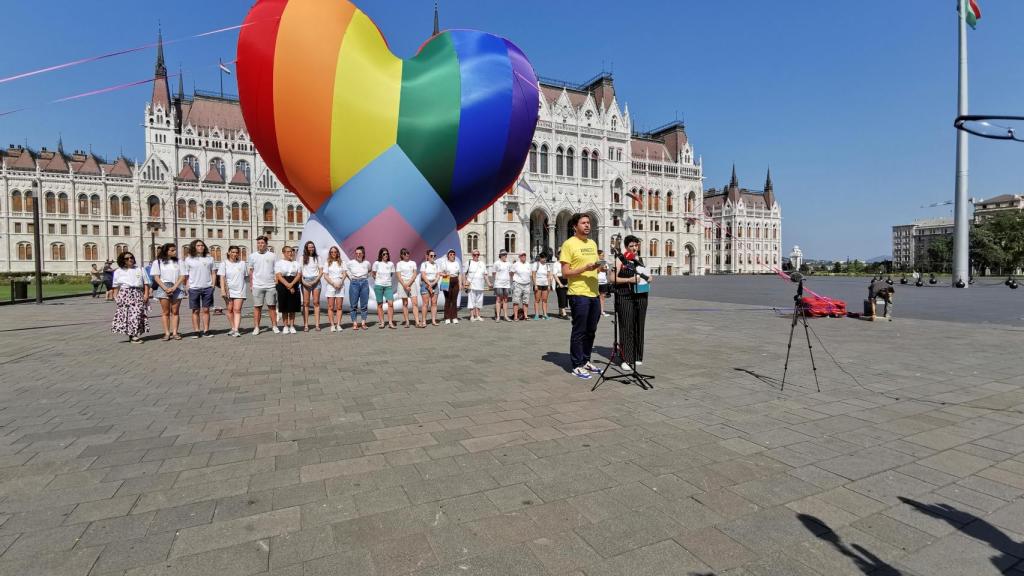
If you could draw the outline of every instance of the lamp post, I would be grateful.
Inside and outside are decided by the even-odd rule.
[[[41,185],[38,179],[32,181],[32,196],[34,239],[34,253],[36,296],[35,300],[37,304],[42,304],[42,251],[41,228],[39,208],[39,204]]]

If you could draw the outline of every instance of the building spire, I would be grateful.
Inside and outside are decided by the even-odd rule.
[[[178,81],[178,92],[177,96],[178,100],[182,100],[184,98],[183,77],[183,73],[181,68],[179,64]]]
[[[769,167],[767,173],[766,181],[765,183],[764,190],[767,191],[772,191],[773,187],[773,185],[771,177],[770,166]]]
[[[433,23],[433,35],[435,36],[439,34],[439,23],[438,4],[437,0],[435,0],[434,12]]]
[[[155,68],[155,76],[160,77],[167,77],[167,70],[165,64],[164,52],[162,36],[162,29],[158,28],[157,58]]]
[[[738,188],[739,186],[738,180],[736,172],[735,163],[733,163],[732,168],[732,173],[730,183],[730,187],[734,188]]]

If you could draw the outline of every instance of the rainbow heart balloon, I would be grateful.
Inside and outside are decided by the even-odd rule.
[[[304,236],[326,233],[349,254],[358,245],[365,245],[372,256],[378,247],[409,248],[417,257],[427,250],[459,249],[457,229],[474,218],[513,186],[526,158],[537,119],[538,91],[536,76],[524,53],[508,40],[473,30],[450,30],[430,38],[413,58],[403,60],[393,55],[375,23],[348,0],[259,0],[249,12],[238,42],[238,80],[243,117],[258,152],[285,187],[294,192],[312,213]]]

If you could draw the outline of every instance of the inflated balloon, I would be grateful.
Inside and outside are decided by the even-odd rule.
[[[525,161],[538,116],[537,78],[525,55],[508,40],[471,29],[447,31],[430,38],[413,58],[403,60],[393,55],[373,20],[346,0],[259,0],[250,11],[238,40],[238,80],[243,117],[258,152],[285,187],[294,192],[312,212],[302,239],[312,238],[324,254],[331,239],[350,255],[357,245],[364,245],[371,260],[381,246],[395,254],[407,247],[418,261],[429,247],[442,254],[452,247],[459,252],[458,230],[512,187]]]

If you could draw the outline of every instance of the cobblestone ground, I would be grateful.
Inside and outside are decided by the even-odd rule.
[[[0,575],[430,575],[807,575],[884,574],[949,575],[1024,574],[1024,368],[1021,330],[919,320],[873,323],[847,319],[812,320],[821,393],[816,392],[803,334],[798,332],[785,391],[779,385],[790,322],[768,311],[677,299],[651,298],[646,369],[658,376],[651,392],[610,382],[595,391],[566,373],[568,324],[557,320],[514,324],[474,323],[440,328],[205,339],[128,345],[109,333],[110,305],[89,298],[0,309]],[[610,323],[603,321],[598,350],[607,351]]]

